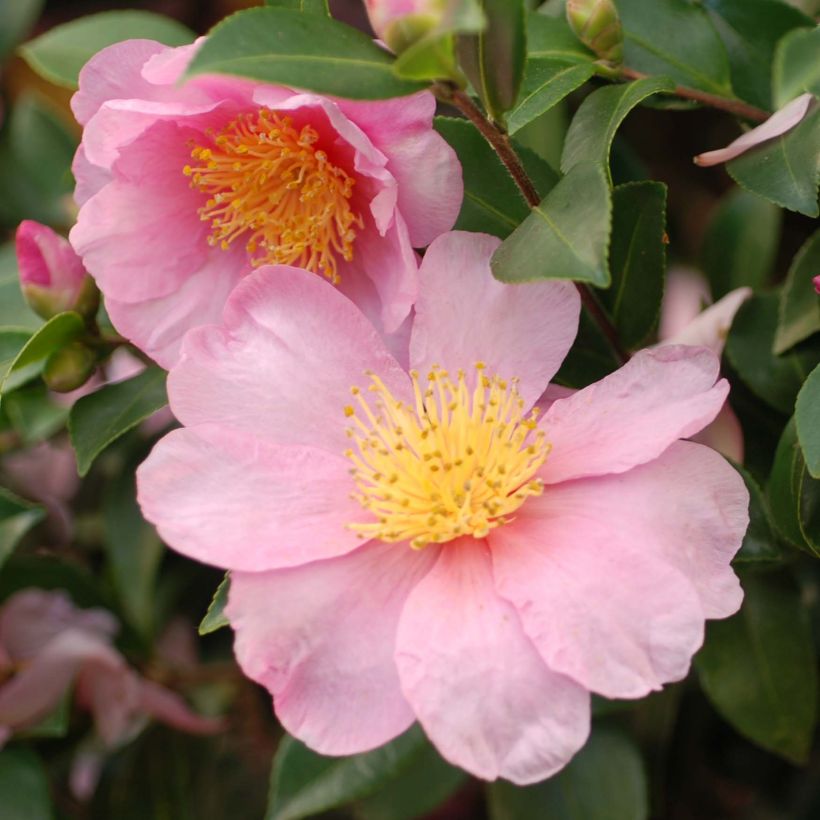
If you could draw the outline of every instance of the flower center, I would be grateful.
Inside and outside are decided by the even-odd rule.
[[[526,416],[515,380],[508,382],[496,376],[486,377],[483,363],[477,363],[477,386],[470,392],[462,370],[454,381],[446,371],[435,365],[427,376],[427,388],[422,390],[417,372],[411,371],[415,398],[414,407],[397,400],[378,377],[370,373],[369,400],[357,386],[351,389],[359,408],[348,405],[343,410],[355,425],[347,432],[356,444],[344,454],[355,464],[352,473],[358,489],[353,496],[377,521],[348,525],[360,537],[392,542],[408,540],[417,549],[431,543],[443,543],[466,534],[480,539],[507,521],[528,497],[542,494],[543,482],[534,476],[551,450],[543,431],[536,429],[537,409]]]
[[[352,260],[356,229],[364,227],[361,217],[352,211],[350,201],[356,180],[328,161],[327,154],[316,147],[318,133],[308,124],[297,131],[290,118],[263,108],[254,114],[243,114],[228,124],[214,139],[211,147],[192,144],[191,156],[196,164],[184,166],[183,173],[191,178],[191,186],[210,197],[199,211],[200,219],[212,223],[208,244],[227,250],[234,241],[241,238],[254,266],[265,264],[291,264],[322,274],[335,283],[339,282],[338,259]]]

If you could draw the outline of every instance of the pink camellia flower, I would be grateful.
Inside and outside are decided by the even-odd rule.
[[[428,91],[400,99],[360,102],[330,98],[224,76],[181,79],[199,44],[172,49],[148,40],[131,40],[103,49],[84,66],[71,107],[85,131],[74,162],[79,217],[69,237],[105,295],[107,309],[117,329],[165,367],[174,363],[182,336],[190,327],[217,320],[233,286],[255,267],[269,262],[296,265],[331,280],[390,334],[404,321],[417,295],[417,258],[412,248],[425,246],[454,223],[462,198],[461,170],[455,153],[431,127],[436,102]]]
[[[541,419],[533,408],[574,340],[579,316],[578,291],[567,281],[504,286],[491,276],[489,261],[500,240],[486,235],[455,232],[436,238],[423,258],[409,345],[409,373],[387,351],[375,327],[341,294],[300,269],[265,267],[239,285],[227,302],[222,323],[190,331],[169,381],[170,406],[184,426],[163,438],[138,472],[139,501],[167,543],[189,557],[232,570],[227,615],[236,633],[235,653],[246,674],[269,689],[284,728],[322,754],[343,755],[378,747],[418,721],[445,758],[480,777],[528,784],[560,769],[586,741],[592,691],[609,698],[637,698],[685,675],[703,637],[704,620],[736,612],[743,594],[730,565],[747,525],[747,492],[739,475],[712,449],[685,440],[714,419],[728,392],[709,349],[673,346],[640,352],[618,372],[548,406]]]
[[[92,713],[99,747],[110,750],[131,738],[151,716],[187,733],[213,733],[222,727],[222,721],[194,714],[178,695],[150,681],[140,678],[113,646],[112,641],[118,627],[110,613],[100,609],[79,610],[63,592],[28,589],[12,595],[0,609],[0,746],[15,731],[35,725],[53,711],[73,683],[77,702]],[[101,761],[100,755],[78,757],[71,781],[78,796],[88,797],[93,788],[99,768],[91,763]]]
[[[815,290],[819,295],[820,293],[820,275],[813,277],[813,283]]]
[[[66,239],[47,226],[32,220],[26,220],[20,223],[16,233],[16,251],[22,292],[27,302],[37,314],[47,319],[63,311],[76,310],[85,315],[95,311],[98,304],[98,294],[93,281],[88,275],[82,262]]]
[[[706,280],[697,272],[681,268],[669,270],[659,324],[659,338],[662,344],[676,344],[699,345],[707,347],[720,357],[735,315],[744,301],[751,297],[753,291],[747,287],[738,288],[728,293],[716,303],[710,305],[711,295]],[[741,425],[727,400],[716,419],[693,438],[717,450],[737,463],[742,463],[744,456],[744,441]]]

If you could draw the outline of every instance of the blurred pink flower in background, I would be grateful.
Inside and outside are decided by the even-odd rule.
[[[815,290],[819,295],[820,293],[820,275],[816,275],[818,276],[813,277],[813,283]]]
[[[735,289],[713,304],[708,284],[703,276],[695,271],[683,268],[669,270],[660,317],[659,338],[662,344],[676,344],[699,345],[707,347],[717,356],[721,356],[734,317],[740,307],[753,293],[747,286]],[[706,444],[741,465],[744,458],[744,443],[741,425],[727,400],[715,420],[695,436],[693,440]]]
[[[371,26],[378,37],[393,48],[401,37],[400,31],[391,32],[391,28],[398,27],[408,24],[419,26],[433,27],[443,15],[448,4],[448,0],[364,0]],[[459,0],[449,0],[451,6]]]
[[[223,721],[195,714],[178,695],[151,681],[141,678],[126,662],[111,642],[119,627],[110,612],[100,609],[78,609],[64,592],[28,589],[12,595],[0,608],[0,745],[15,732],[34,726],[54,711],[73,685],[76,704],[92,713],[97,741],[87,744],[72,773],[72,786],[79,797],[88,797],[93,790],[103,754],[132,738],[151,717],[186,732],[203,734],[217,732]],[[96,755],[88,753],[96,747]]]
[[[228,294],[243,276],[262,263],[277,262],[301,266],[330,279],[390,334],[403,323],[417,294],[417,259],[412,247],[422,247],[454,224],[462,198],[461,170],[454,151],[431,127],[436,102],[428,91],[397,99],[360,102],[330,98],[223,76],[200,76],[179,82],[200,43],[174,49],[146,40],[130,40],[103,49],[84,66],[71,107],[85,132],[74,162],[79,217],[70,239],[106,297],[106,307],[117,329],[166,368],[174,363],[185,330],[218,319]]]
[[[271,691],[277,715],[287,731],[323,754],[349,755],[382,745],[418,721],[446,759],[482,778],[535,783],[560,769],[584,743],[589,729],[590,691],[611,698],[637,698],[683,677],[703,639],[704,619],[726,617],[738,609],[743,593],[730,564],[746,529],[748,495],[741,477],[715,451],[687,440],[715,418],[729,390],[709,349],[673,346],[639,352],[623,368],[597,383],[552,402],[541,419],[530,412],[573,343],[580,311],[578,291],[566,281],[506,286],[492,278],[489,261],[500,241],[490,236],[457,232],[436,238],[424,256],[409,344],[409,373],[387,350],[375,327],[337,290],[295,267],[265,267],[240,284],[227,302],[221,324],[190,331],[168,383],[172,411],[185,426],[162,439],[138,472],[138,497],[145,515],[169,545],[194,559],[232,570],[227,614],[236,633],[235,653],[245,673]]]

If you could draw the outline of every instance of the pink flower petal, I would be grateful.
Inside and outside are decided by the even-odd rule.
[[[252,433],[263,440],[275,443],[315,446],[339,455],[349,447],[344,409],[351,402],[350,387],[367,385],[366,369],[378,373],[396,397],[407,401],[411,396],[409,378],[385,348],[375,329],[349,300],[315,274],[285,266],[265,266],[243,280],[233,292],[225,308],[223,327],[202,327],[188,333],[183,348],[183,359],[169,377],[169,396],[174,414],[185,426],[212,422]]]
[[[661,309],[658,332],[659,340],[671,340],[699,315],[704,308],[712,302],[711,294],[708,283],[703,275],[694,269],[682,267],[675,267],[668,270]]]
[[[692,441],[706,445],[731,460],[738,464],[744,464],[745,444],[743,432],[740,422],[727,400],[719,413],[714,420],[701,431],[692,437]]]
[[[564,766],[585,741],[589,730],[589,694],[565,677],[548,670],[525,635],[515,610],[495,593],[486,543],[464,538],[444,545],[434,569],[419,583],[408,598],[399,626],[396,657],[403,690],[428,736],[447,760],[484,779],[504,778],[522,784],[543,780]]]
[[[740,307],[752,294],[751,288],[741,287],[730,292],[717,302],[696,315],[682,328],[673,335],[664,339],[664,343],[707,347],[720,357],[734,317]]]
[[[140,680],[139,685],[139,708],[142,713],[176,729],[191,734],[213,734],[225,728],[225,723],[223,719],[204,716],[192,711],[185,701],[177,694],[149,680]]]
[[[673,441],[694,435],[716,417],[728,394],[728,383],[722,379],[717,382],[719,365],[717,357],[707,349],[681,346],[664,346],[654,349],[641,351],[616,372],[566,398],[553,403],[541,421],[552,449],[541,472],[544,482],[552,484],[580,477],[622,472],[659,456]]]
[[[420,270],[421,286],[411,338],[410,356],[412,366],[425,373],[432,364],[438,364],[454,374],[460,369],[466,370],[469,378],[475,377],[474,365],[481,360],[487,364],[487,373],[520,380],[519,391],[527,406],[534,404],[568,352],[577,331],[580,303],[576,288],[569,282],[550,282],[516,285],[501,284],[490,273],[490,259],[500,240],[485,234],[451,232],[436,239],[426,252]]]
[[[286,570],[254,574],[234,572],[226,612],[236,633],[235,654],[245,673],[273,693],[276,713],[286,730],[320,753],[339,755],[358,753],[382,745],[408,728],[415,718],[401,691],[393,657],[397,624],[408,594],[435,561],[437,548],[416,552],[404,545],[372,542],[345,556]]]
[[[349,473],[350,464],[345,458],[312,448],[274,445],[248,434],[213,425],[204,425],[173,431],[163,438],[138,470],[138,497],[144,516],[156,525],[163,539],[176,550],[197,560],[221,567],[249,571],[262,571],[344,554],[363,542],[345,524],[362,519],[363,510],[349,495],[354,488]]]

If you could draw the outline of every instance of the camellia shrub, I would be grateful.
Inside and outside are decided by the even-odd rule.
[[[25,0],[0,6],[3,105],[0,138],[0,646],[0,816],[5,820],[173,818],[551,820],[807,820],[820,816],[817,743],[820,520],[820,105],[818,4],[812,0],[273,0],[266,3],[156,3],[116,10]]]

